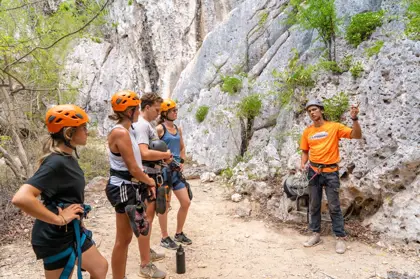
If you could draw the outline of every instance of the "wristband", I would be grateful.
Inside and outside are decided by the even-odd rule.
[[[63,222],[63,226],[67,224],[67,223],[64,217],[60,214],[59,216],[63,219],[64,223]]]
[[[357,115],[355,118],[350,118],[354,121],[357,121],[358,119]]]

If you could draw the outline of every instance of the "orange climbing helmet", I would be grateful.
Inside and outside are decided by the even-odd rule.
[[[164,100],[161,104],[161,112],[165,112],[175,107],[176,107],[176,102],[171,99],[164,99]]]
[[[69,104],[64,105],[58,105],[51,108],[47,111],[45,120],[47,127],[48,131],[53,134],[59,132],[62,128],[67,127],[77,127],[83,124],[88,122],[88,116],[86,112],[81,108],[75,105]]]
[[[114,112],[123,112],[129,107],[134,107],[139,105],[140,104],[140,100],[138,95],[134,92],[130,90],[125,90],[117,92],[113,95],[111,101],[112,107]]]

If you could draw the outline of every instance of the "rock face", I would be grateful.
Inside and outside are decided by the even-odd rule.
[[[289,59],[293,57],[292,49],[296,49],[302,63],[316,64],[323,52],[316,31],[305,31],[284,24],[288,1],[282,0],[207,1],[199,0],[170,2],[138,1],[129,6],[122,0],[116,0],[110,14],[116,24],[109,31],[109,41],[98,44],[83,40],[69,57],[67,75],[83,85],[84,93],[78,101],[95,114],[103,134],[109,125],[105,117],[109,110],[107,102],[114,91],[124,88],[154,90],[178,100],[179,116],[188,153],[200,164],[206,164],[215,172],[228,168],[232,174],[230,181],[236,192],[260,201],[272,215],[282,220],[302,219],[295,214],[296,203],[283,196],[282,185],[289,171],[297,168],[300,163],[297,140],[305,127],[310,124],[310,119],[296,107],[280,108],[270,92],[275,91],[273,70],[282,71],[287,68]],[[408,241],[419,242],[420,206],[419,200],[420,146],[420,42],[404,39],[404,22],[390,17],[371,37],[356,48],[349,46],[342,37],[336,38],[338,62],[346,55],[352,55],[354,61],[360,62],[364,70],[360,77],[354,78],[349,71],[336,75],[320,71],[314,88],[307,92],[307,98],[329,98],[342,91],[348,95],[351,102],[360,102],[360,122],[363,132],[363,140],[342,140],[340,144],[341,167],[348,170],[342,179],[341,195],[343,210],[362,217],[366,225],[391,237]],[[337,15],[343,18],[342,32],[352,15],[360,12],[384,9],[395,18],[402,18],[405,10],[399,1],[383,0],[336,0]],[[261,114],[254,119],[247,152],[239,158],[243,128],[236,112],[240,99],[254,93],[261,94],[262,104]],[[222,91],[225,76],[237,78],[241,82],[235,95]],[[366,49],[372,47],[376,41],[384,41],[384,45],[378,54],[369,58],[365,53]],[[210,108],[203,122],[196,121],[196,112],[202,105]],[[343,122],[351,126],[348,111]]]
[[[214,1],[192,0],[184,0],[173,2],[139,1],[133,1],[132,5],[128,5],[126,0],[115,0],[109,9],[110,20],[106,30],[106,41],[98,43],[87,40],[83,40],[77,43],[67,60],[65,78],[73,84],[81,87],[78,103],[88,110],[98,124],[99,130],[102,134],[106,133],[110,124],[106,117],[110,112],[110,106],[108,102],[115,92],[122,89],[153,91],[159,92],[166,96],[171,92],[175,85],[181,72],[193,57],[207,34],[217,25],[225,19],[230,11],[242,1],[238,0],[218,0]]]

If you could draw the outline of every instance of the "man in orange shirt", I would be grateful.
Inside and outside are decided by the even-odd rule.
[[[344,241],[346,234],[344,227],[344,221],[340,206],[339,193],[340,181],[339,183],[338,162],[340,161],[339,152],[339,140],[342,138],[357,139],[361,139],[362,135],[361,128],[358,122],[358,116],[359,111],[358,106],[351,106],[350,116],[353,122],[352,129],[340,123],[327,121],[324,115],[324,106],[319,100],[312,100],[307,103],[306,108],[308,114],[313,122],[313,124],[305,129],[302,136],[300,147],[302,151],[301,162],[301,168],[304,170],[309,159],[308,180],[309,178],[310,221],[309,227],[314,233],[303,245],[306,247],[312,247],[322,242],[320,238],[322,189],[324,185],[328,203],[329,210],[332,221],[332,227],[337,239],[336,248],[336,252],[340,254],[344,253],[346,249],[346,245]]]

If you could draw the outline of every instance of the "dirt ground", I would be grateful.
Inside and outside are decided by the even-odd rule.
[[[313,248],[304,248],[301,243],[307,238],[292,229],[265,221],[235,218],[235,209],[238,205],[226,199],[226,189],[216,183],[201,184],[199,180],[192,180],[194,196],[184,232],[193,240],[193,244],[186,248],[187,273],[181,276],[175,273],[175,251],[166,250],[159,246],[160,234],[157,218],[155,218],[152,236],[152,248],[166,253],[166,258],[156,265],[168,273],[167,278],[203,279],[208,278],[320,278],[324,279],[401,278],[420,278],[420,257],[391,253],[354,241],[348,242],[348,251],[343,255],[336,254],[334,250],[334,238],[330,236],[324,237],[324,243]],[[0,278],[29,278],[33,279],[44,278],[41,261],[36,261],[28,239],[0,247]],[[114,216],[113,209],[107,201],[103,191],[98,189],[88,193],[86,199],[93,207],[90,218],[86,220],[86,226],[93,231],[95,240],[99,246],[99,250],[110,260],[115,234]],[[134,237],[129,252],[127,279],[138,278],[139,266],[139,252]],[[170,220],[169,224],[170,234],[174,234],[178,202],[174,196],[172,204],[173,208],[169,215]],[[112,278],[112,271],[109,270],[107,278]]]

